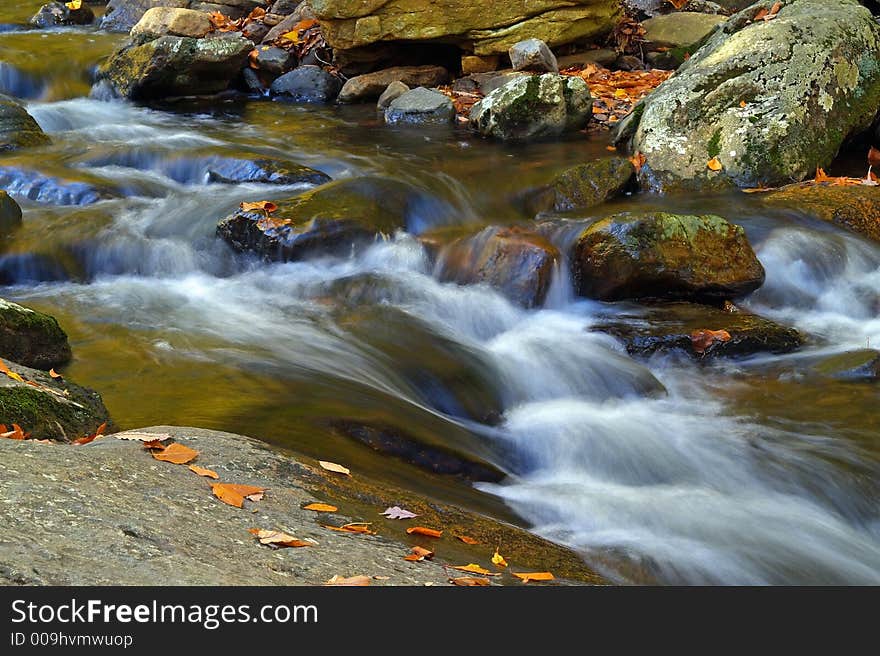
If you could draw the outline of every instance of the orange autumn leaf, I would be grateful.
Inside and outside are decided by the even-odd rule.
[[[314,19],[305,19],[294,25],[290,32],[284,34],[280,37],[295,44],[300,42],[300,33],[317,25],[318,21]]]
[[[636,171],[640,171],[646,162],[646,156],[640,152],[636,152],[629,160],[633,165]]]
[[[487,586],[491,585],[489,579],[477,577],[470,577],[465,576],[461,577],[452,577],[448,580],[455,585],[464,587]]]
[[[491,560],[493,564],[499,567],[506,567],[509,565],[504,558],[500,554],[497,549],[496,550]]]
[[[327,504],[319,503],[311,503],[311,504],[304,506],[303,509],[318,512],[324,512],[333,513],[338,511],[338,507]]]
[[[693,349],[695,353],[702,354],[710,347],[717,342],[725,342],[730,341],[731,335],[725,330],[712,330],[705,329],[693,331],[690,335]]]
[[[350,523],[339,527],[328,525],[322,525],[323,527],[331,530],[344,532],[365,534],[374,535],[376,531],[373,531],[369,528],[371,524],[367,523]]]
[[[54,369],[55,368],[53,368],[49,370],[49,376],[54,379],[62,378],[62,375],[57,373]]]
[[[370,577],[364,576],[362,575],[350,577],[340,577],[339,575],[335,575],[323,585],[334,586],[367,586],[371,585],[371,581]]]
[[[300,540],[286,533],[278,531],[253,528],[248,531],[255,536],[261,544],[271,546],[275,548],[288,548],[311,547],[317,544],[309,541]]]
[[[198,475],[206,477],[213,479],[218,479],[219,475],[215,471],[205,468],[200,467],[197,465],[192,464],[187,467],[192,471]]]
[[[185,464],[196,458],[199,454],[199,452],[184,445],[179,443],[173,443],[160,451],[154,451],[152,454],[155,459],[176,464]]]
[[[11,431],[7,430],[6,424],[0,425],[0,438],[3,438],[15,440],[24,440],[28,438],[29,434],[25,433],[21,427],[17,424],[13,422]]]
[[[869,166],[876,166],[880,165],[880,150],[872,146],[871,146],[867,155],[867,159]]]
[[[442,534],[442,530],[438,530],[420,526],[414,526],[416,527],[411,527],[406,530],[407,534],[416,534],[430,537],[435,538],[439,538]]]
[[[25,382],[23,378],[18,374],[10,370],[6,364],[0,359],[0,373],[4,374],[8,377],[19,382]]]
[[[166,447],[162,440],[155,439],[157,440],[152,440],[143,442],[143,447],[148,450],[153,450],[155,449],[164,450]]]
[[[721,171],[723,169],[723,165],[717,157],[713,157],[712,159],[707,162],[707,168],[715,172]]]
[[[492,572],[478,565],[479,564],[470,563],[462,566],[452,566],[452,570],[453,569],[466,572],[471,573],[479,574],[487,576],[499,576],[500,574]]]
[[[404,557],[405,560],[413,562],[421,561],[427,559],[429,560],[433,558],[434,552],[419,546],[415,546],[411,549],[411,553]]]
[[[278,209],[276,204],[275,204],[270,201],[258,201],[254,202],[240,202],[240,209],[245,212],[260,211],[270,214]]]
[[[351,474],[349,469],[339,464],[327,461],[319,461],[319,465],[324,469],[329,471],[346,475],[350,476]]]
[[[553,574],[549,572],[542,572],[522,573],[512,572],[512,574],[526,583],[530,581],[544,581],[555,580]]]
[[[783,5],[780,1],[776,1],[778,2],[775,2],[771,9],[769,13],[769,15],[774,16],[779,13]]]
[[[814,182],[818,184],[826,182],[832,180],[825,172],[823,168],[817,166]]]
[[[464,543],[470,545],[476,545],[480,543],[477,540],[471,537],[464,535],[454,536]]]
[[[243,508],[243,503],[245,499],[255,501],[261,499],[265,489],[254,486],[235,484],[217,483],[211,485],[212,491],[215,497],[228,504],[239,508]]]
[[[665,0],[670,4],[677,10],[679,10],[683,8],[685,4],[689,3],[689,0]]]
[[[107,426],[106,421],[99,426],[95,432],[87,436],[76,439],[72,441],[72,444],[77,445],[82,445],[87,444],[95,440],[97,437],[102,436]]]
[[[767,9],[763,8],[762,7],[755,15],[752,21],[756,21],[765,19],[765,17],[769,15],[769,11]]]

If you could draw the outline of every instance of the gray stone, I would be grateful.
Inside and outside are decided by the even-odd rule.
[[[352,103],[377,99],[392,82],[402,82],[411,88],[418,87],[435,87],[449,81],[449,72],[441,66],[426,65],[424,66],[406,66],[389,68],[353,77],[346,82],[339,94],[339,103]]]
[[[377,108],[384,111],[392,102],[404,94],[411,90],[404,82],[396,81],[388,85],[385,91],[380,96],[377,102]]]
[[[812,366],[813,371],[823,376],[846,381],[858,381],[875,382],[880,381],[880,351],[872,349],[860,349],[837,354],[823,358]]]
[[[276,96],[283,96],[298,102],[330,103],[336,98],[343,83],[338,78],[317,66],[302,66],[277,78],[271,85],[271,93]]]
[[[455,116],[455,108],[450,98],[435,90],[419,87],[403,94],[391,102],[385,112],[385,121],[389,124],[438,124],[451,123]]]
[[[274,14],[286,16],[294,12],[299,6],[303,0],[277,0],[272,6],[270,11]]]
[[[607,67],[611,66],[617,58],[618,54],[616,51],[606,48],[602,48],[566,55],[557,56],[558,67],[561,69],[572,67],[582,67],[588,64],[596,64],[600,66]]]
[[[297,65],[296,55],[279,47],[267,46],[256,47],[257,55],[255,60],[259,70],[272,78],[277,78]]]
[[[530,71],[559,73],[558,61],[547,44],[539,39],[531,38],[517,43],[510,48],[508,52],[513,70],[518,71]]]

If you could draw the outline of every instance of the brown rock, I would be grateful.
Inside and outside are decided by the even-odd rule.
[[[450,76],[448,71],[440,66],[427,65],[423,66],[411,66],[395,67],[369,73],[351,78],[344,85],[338,96],[339,103],[350,103],[377,99],[387,88],[392,82],[399,81],[412,88],[419,87],[435,87],[448,81]]]

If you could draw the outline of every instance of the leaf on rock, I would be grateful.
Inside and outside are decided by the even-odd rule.
[[[426,559],[429,560],[433,558],[434,552],[419,546],[415,546],[411,549],[411,553],[404,557],[405,560],[415,562],[421,561]]]
[[[332,578],[325,582],[325,585],[332,586],[367,586],[371,585],[371,578],[367,576],[361,575],[350,577],[341,577],[335,574]]]
[[[414,518],[418,516],[418,515],[398,506],[387,507],[381,514],[385,516],[389,519],[394,519],[401,520]]]
[[[487,576],[500,576],[500,573],[494,573],[478,565],[479,564],[470,563],[462,566],[452,566],[452,570],[453,569],[466,572],[471,573],[479,574]]]
[[[243,508],[243,503],[245,499],[253,501],[261,499],[265,490],[264,488],[253,486],[237,484],[217,483],[211,485],[212,491],[215,497],[228,504],[239,508]]]
[[[435,538],[439,538],[442,534],[442,530],[438,530],[420,526],[410,527],[411,528],[406,529],[407,534],[416,534],[430,537]]]
[[[349,523],[339,527],[328,525],[321,525],[325,528],[336,531],[374,535],[375,531],[370,530],[371,523],[359,522],[357,523]]]
[[[82,6],[82,0],[71,0],[65,3],[65,5],[68,9],[73,11],[80,10]]]
[[[702,354],[716,342],[725,342],[730,341],[731,337],[730,333],[725,330],[712,330],[704,329],[691,332],[692,347],[695,353]]]
[[[53,368],[49,370],[49,376],[54,379],[57,379],[62,378],[62,375],[57,373],[54,369],[55,368]]]
[[[318,512],[322,512],[333,513],[338,511],[338,507],[327,504],[319,503],[312,503],[303,507],[303,509]]]
[[[880,150],[872,146],[871,146],[867,155],[867,159],[869,166],[876,166],[880,165]]]
[[[506,567],[509,565],[504,558],[500,554],[497,549],[496,550],[491,560],[493,564],[499,567]]]
[[[161,442],[169,440],[172,436],[166,433],[151,433],[136,431],[124,431],[126,432],[117,433],[112,436],[118,439],[123,440],[140,441],[146,443],[157,443],[161,445]]]
[[[479,544],[479,541],[471,537],[464,535],[459,535],[455,537],[464,543],[470,545],[475,545]]]
[[[267,545],[276,548],[290,548],[309,547],[316,546],[317,542],[300,540],[284,532],[271,530],[253,528],[248,531],[255,536],[261,544]]]
[[[544,581],[555,580],[553,574],[549,572],[542,572],[522,573],[512,572],[513,575],[521,579],[524,583],[528,583],[530,581]]]
[[[350,476],[351,474],[349,469],[339,464],[327,461],[319,461],[319,465],[324,469],[332,472],[339,473],[345,475]]]
[[[152,454],[155,459],[176,464],[185,464],[196,458],[199,454],[199,452],[180,443],[173,443],[160,451],[154,451]]]
[[[23,378],[19,374],[14,372],[10,370],[6,364],[0,359],[0,373],[4,374],[11,379],[15,380],[19,382],[25,382]]]
[[[646,161],[646,156],[640,152],[636,152],[629,160],[633,165],[637,172],[645,165]]]
[[[102,436],[107,426],[106,421],[99,426],[95,432],[87,436],[76,439],[72,441],[72,444],[77,445],[82,445],[87,444],[95,440],[97,437]]]
[[[707,162],[707,168],[715,172],[721,171],[723,169],[723,165],[717,157],[713,157],[712,159]]]
[[[470,577],[464,576],[462,577],[450,577],[449,581],[457,586],[469,587],[484,586],[491,586],[489,579],[477,577]]]
[[[314,19],[307,19],[299,22],[293,27],[291,31],[282,35],[281,38],[296,44],[300,43],[301,37],[301,33],[319,24],[318,21]]]
[[[5,424],[0,424],[0,438],[3,438],[15,440],[24,440],[30,438],[30,434],[24,432],[22,428],[17,424],[13,422],[11,431],[8,430]]]
[[[206,477],[213,479],[218,479],[219,475],[215,471],[205,468],[200,467],[197,465],[192,464],[187,467],[192,471],[198,475]]]
[[[277,205],[269,201],[258,201],[254,202],[240,202],[240,210],[247,212],[260,211],[264,212],[268,215],[277,210]]]

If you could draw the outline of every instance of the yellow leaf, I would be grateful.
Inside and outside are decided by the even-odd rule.
[[[338,511],[337,507],[331,505],[320,503],[312,503],[303,507],[303,509],[318,512],[324,512],[333,513]]]
[[[341,465],[332,462],[324,461],[319,461],[319,465],[324,469],[330,471],[350,476],[351,474],[349,469]]]
[[[457,586],[471,587],[476,586],[487,586],[491,585],[489,580],[484,578],[472,577],[463,576],[465,577],[457,577],[448,579],[450,582]]]
[[[532,581],[545,581],[554,580],[553,574],[549,572],[544,572],[522,573],[512,572],[513,575],[521,579],[525,583]]]
[[[491,572],[480,566],[476,564],[471,563],[466,565],[460,566],[454,566],[451,568],[461,571],[489,576],[499,576],[500,574]]]
[[[240,209],[245,212],[262,211],[269,214],[277,210],[277,205],[269,201],[258,201],[254,202],[240,202]]]
[[[500,554],[497,549],[496,550],[491,560],[494,565],[501,567],[506,567],[509,565],[504,558]]]
[[[69,9],[75,11],[81,9],[82,4],[82,0],[71,0],[67,2],[66,1],[65,6]]]
[[[723,170],[723,165],[716,156],[707,162],[707,167],[711,170],[717,172]]]

